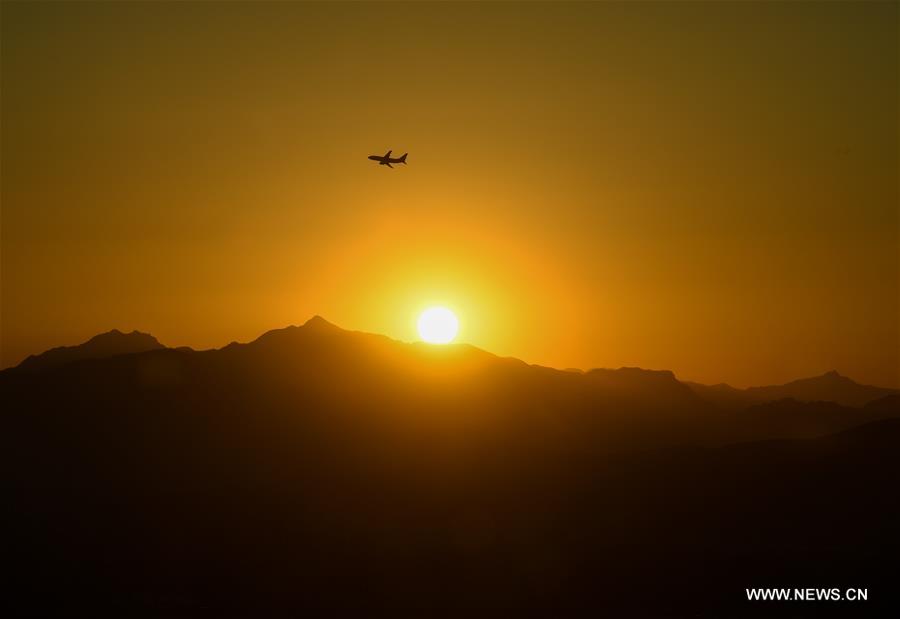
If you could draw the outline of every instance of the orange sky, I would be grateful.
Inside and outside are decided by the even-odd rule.
[[[828,3],[186,3],[2,3],[2,367],[52,346],[77,343],[111,328],[152,332],[165,344],[216,347],[320,314],[340,326],[414,340],[416,313],[430,304],[445,304],[461,317],[460,339],[494,352],[557,367],[636,366],[673,369],[680,378],[740,385],[774,383],[835,369],[863,382],[900,387],[900,295],[898,3]],[[390,149],[409,153],[409,166],[389,170],[365,159]]]

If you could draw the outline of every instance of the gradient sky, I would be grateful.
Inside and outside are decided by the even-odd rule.
[[[108,328],[149,331],[169,346],[217,347],[320,314],[342,327],[414,340],[416,313],[430,304],[445,304],[461,317],[460,339],[494,352],[557,367],[637,366],[673,370],[682,379],[749,385],[781,382],[834,369],[863,382],[900,387],[900,159],[898,2],[586,3],[2,3],[2,367],[55,345],[74,344]],[[409,153],[409,166],[390,170],[365,159],[390,149]]]

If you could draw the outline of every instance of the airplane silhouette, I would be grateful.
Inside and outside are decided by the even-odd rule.
[[[393,168],[392,163],[401,163],[406,164],[406,158],[408,153],[404,153],[403,155],[398,158],[391,158],[390,156],[392,151],[390,149],[384,156],[370,155],[367,159],[378,161],[380,165],[386,165],[391,168]]]

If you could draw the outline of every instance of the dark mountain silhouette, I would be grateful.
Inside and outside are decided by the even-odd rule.
[[[796,603],[747,603],[743,588],[759,586],[869,586],[873,601],[850,609],[854,617],[883,610],[893,586],[891,566],[900,547],[893,487],[900,460],[897,396],[889,395],[862,408],[782,400],[735,412],[716,408],[668,372],[624,368],[576,373],[529,365],[464,345],[403,344],[378,335],[345,331],[316,316],[304,325],[271,331],[251,342],[208,351],[165,349],[81,360],[34,371],[0,371],[4,429],[1,446],[3,478],[14,533],[6,559],[17,568],[4,602],[43,617],[85,608],[96,614],[156,616],[557,616],[612,615],[702,617],[797,614]]]
[[[736,388],[724,383],[709,385],[688,381],[683,382],[698,395],[702,399],[716,406],[725,410],[739,410],[766,401],[762,397],[749,393],[745,390]]]
[[[863,407],[863,410],[870,413],[879,414],[895,412],[900,410],[900,394],[891,394],[869,402]]]
[[[117,355],[137,353],[165,348],[151,335],[135,331],[126,334],[115,329],[108,332],[97,335],[82,344],[74,346],[64,346],[51,349],[39,355],[31,355],[20,363],[17,367],[23,370],[40,370],[63,365],[76,361],[94,359],[103,359]]]
[[[892,394],[897,394],[897,390],[859,384],[835,371],[830,371],[820,376],[793,381],[784,385],[760,387],[752,387],[746,390],[751,395],[761,400],[773,400],[785,398],[791,398],[802,401],[829,401],[848,406],[861,406],[873,400]]]
[[[802,402],[789,398],[754,405],[734,414],[740,423],[743,432],[752,436],[788,436],[798,438],[812,438],[833,432],[842,430],[875,420],[890,417],[900,416],[900,403],[897,396],[892,395],[879,399],[860,409],[840,405],[833,402]]]
[[[690,389],[676,379],[674,374],[669,370],[660,371],[629,367],[624,367],[616,370],[606,369],[593,369],[587,372],[586,376],[589,382],[602,387],[608,394],[626,398],[640,400],[650,404],[678,402],[685,402],[695,406],[701,407],[702,403]]]
[[[707,385],[691,382],[684,382],[703,399],[725,409],[732,410],[742,409],[756,404],[789,398],[797,401],[806,402],[826,401],[852,407],[860,407],[872,401],[888,395],[900,393],[899,390],[859,384],[833,370],[820,376],[797,380],[781,385],[754,387],[738,389],[724,383],[713,385]]]

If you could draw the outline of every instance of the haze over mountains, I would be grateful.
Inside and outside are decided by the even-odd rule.
[[[6,602],[45,616],[73,608],[147,616],[385,615],[390,616],[553,616],[605,612],[681,617],[755,616],[761,609],[745,601],[744,586],[867,586],[880,601],[852,608],[854,618],[885,607],[893,559],[900,547],[894,486],[900,465],[900,397],[832,375],[751,391],[750,405],[723,405],[708,393],[725,389],[680,383],[671,372],[627,368],[573,372],[528,365],[465,345],[404,344],[379,335],[345,331],[316,316],[304,325],[269,331],[252,342],[206,351],[164,348],[149,335],[110,332],[79,346],[53,350],[0,373],[4,428],[1,447],[4,487],[11,499],[17,579]],[[863,407],[820,401],[819,394],[867,400]],[[769,605],[766,614],[791,613],[791,606]],[[783,399],[785,393],[815,401]]]

